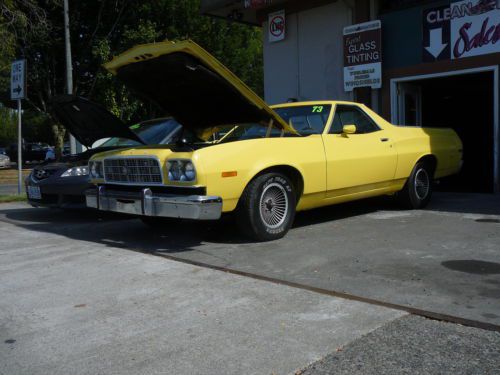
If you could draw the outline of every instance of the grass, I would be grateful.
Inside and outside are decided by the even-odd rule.
[[[0,185],[15,184],[17,184],[18,179],[17,174],[17,169],[0,169]],[[31,169],[23,169],[23,180],[24,182],[24,178],[28,176],[31,171]]]
[[[0,195],[0,203],[21,202],[23,202],[27,200],[26,194],[22,194],[20,195]]]

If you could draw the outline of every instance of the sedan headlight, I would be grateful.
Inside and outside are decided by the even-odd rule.
[[[167,167],[168,177],[169,181],[184,182],[192,182],[196,180],[196,172],[195,168],[193,164],[190,160],[172,159],[167,162]]]
[[[61,176],[62,177],[69,177],[84,176],[89,175],[89,168],[86,166],[81,166],[77,167],[73,167],[64,172]]]
[[[101,179],[104,178],[103,167],[103,163],[100,161],[91,161],[89,164],[90,174],[91,178]]]

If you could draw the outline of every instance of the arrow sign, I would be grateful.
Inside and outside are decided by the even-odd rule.
[[[443,43],[443,32],[442,28],[435,28],[437,29],[433,29],[429,30],[430,34],[429,42],[429,46],[424,48],[436,59],[437,59],[448,45],[448,43]]]
[[[25,88],[26,81],[25,77],[26,69],[26,62],[23,58],[23,60],[18,60],[13,62],[11,68],[11,99],[16,100],[25,99],[26,95]]]

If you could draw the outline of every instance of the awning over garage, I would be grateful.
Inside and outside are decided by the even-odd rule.
[[[260,10],[267,8],[272,8],[277,5],[287,3],[287,0],[201,0],[201,10],[202,14],[233,20],[239,22],[261,26],[261,21],[259,16]]]

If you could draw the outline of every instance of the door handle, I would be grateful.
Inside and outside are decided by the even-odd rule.
[[[386,142],[389,141],[389,138],[380,138],[381,143],[382,142]]]

